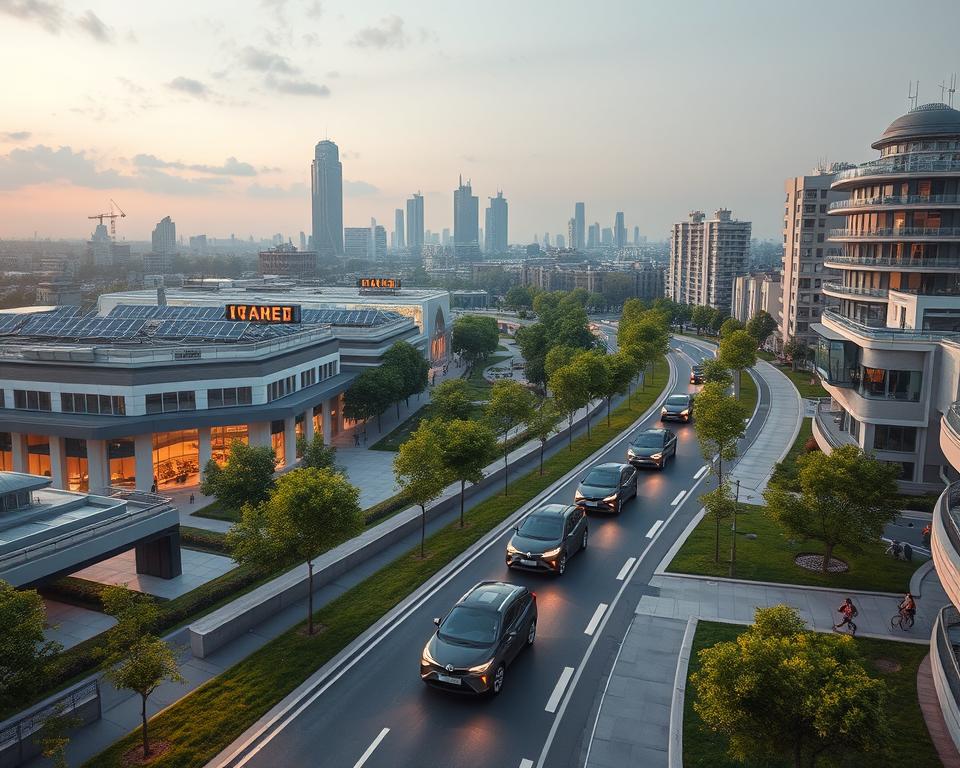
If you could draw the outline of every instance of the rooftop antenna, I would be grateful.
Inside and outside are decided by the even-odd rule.
[[[917,105],[919,89],[919,80],[914,83],[914,81],[910,81],[908,88],[908,104],[910,105],[910,109],[915,109]]]
[[[951,81],[950,86],[948,90],[948,104],[952,109],[953,103],[954,95],[956,91],[956,84],[957,76],[955,72],[951,76]]]

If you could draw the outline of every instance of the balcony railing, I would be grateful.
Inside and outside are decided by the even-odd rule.
[[[881,196],[866,198],[838,200],[829,204],[828,211],[856,208],[891,207],[910,205],[927,205],[934,207],[941,205],[960,205],[960,195],[952,194],[950,195],[901,195]]]
[[[919,238],[928,239],[960,239],[960,227],[894,227],[863,230],[844,228],[836,228],[829,231],[830,238],[838,239],[902,238],[907,239]]]
[[[880,340],[927,341],[931,342],[960,337],[960,332],[932,331],[909,329],[902,329],[886,327],[872,327],[842,315],[832,310],[823,309],[821,317],[836,323],[863,337]]]
[[[943,173],[960,172],[960,160],[937,160],[918,157],[905,157],[903,158],[886,158],[863,164],[856,168],[840,172],[835,178],[835,182],[872,176],[904,175],[925,173]]]
[[[900,268],[907,271],[912,270],[922,270],[926,268],[960,268],[960,256],[941,256],[918,258],[887,256],[876,257],[870,256],[856,256],[842,253],[840,254],[828,254],[824,259],[825,264],[829,263]]]
[[[886,299],[888,294],[887,289],[881,288],[870,288],[847,286],[837,282],[829,281],[823,283],[823,290],[846,295]]]
[[[960,612],[952,605],[947,605],[940,610],[934,626],[932,642],[933,650],[936,654],[938,662],[937,666],[941,669],[955,708],[960,699],[960,668],[950,631],[960,623]]]
[[[815,418],[818,428],[833,448],[838,448],[844,445],[855,445],[856,441],[854,437],[840,427],[844,422],[844,412],[828,398],[824,398],[818,401]]]
[[[946,420],[948,424],[958,437],[960,437],[960,401],[955,401],[950,405],[945,414]],[[958,551],[960,551],[960,547],[958,547]]]

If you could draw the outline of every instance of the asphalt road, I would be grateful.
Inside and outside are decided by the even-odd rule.
[[[710,480],[692,425],[672,425],[679,438],[677,455],[662,472],[642,471],[638,496],[616,517],[591,516],[589,549],[574,556],[564,577],[508,571],[503,561],[508,530],[379,637],[345,673],[299,705],[267,739],[259,739],[237,764],[265,768],[284,766],[488,768],[581,765],[602,686],[633,611],[657,564],[700,507],[696,499]],[[522,583],[537,593],[539,617],[536,645],[522,652],[507,670],[502,694],[494,698],[468,698],[427,688],[418,677],[420,651],[434,629],[432,618],[443,615],[471,586],[487,578]],[[674,391],[697,389],[687,385],[690,364],[711,355],[691,342],[673,340],[672,360],[678,373]],[[572,502],[577,476],[543,499],[543,503]],[[629,434],[625,434],[596,461],[624,461]],[[761,386],[761,406],[747,433],[756,432],[763,420],[769,395]],[[642,426],[657,426],[659,410]]]

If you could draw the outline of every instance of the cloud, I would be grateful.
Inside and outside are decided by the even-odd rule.
[[[277,92],[286,94],[322,97],[329,97],[331,93],[329,88],[325,85],[317,84],[309,81],[288,79],[278,79],[269,74],[264,81],[267,87]]]
[[[398,16],[394,15],[382,19],[379,24],[359,30],[350,43],[356,47],[367,48],[373,48],[381,50],[397,48],[402,48],[408,43],[404,30],[404,20]]]
[[[201,99],[207,99],[212,93],[207,86],[201,82],[197,80],[181,76],[180,75],[166,85],[170,88]]]
[[[248,69],[261,72],[272,72],[291,75],[296,74],[300,71],[297,67],[293,66],[287,58],[278,54],[248,46],[239,53],[240,63]]]
[[[359,180],[353,181],[344,179],[343,184],[344,195],[351,197],[366,197],[378,194],[380,190],[375,186],[364,181]]]
[[[85,14],[77,19],[78,26],[97,42],[105,44],[113,43],[115,37],[115,32],[108,26],[91,10],[87,10]]]
[[[99,189],[130,187],[132,179],[113,170],[98,171],[94,162],[82,150],[75,152],[68,145],[56,149],[43,145],[37,145],[31,148],[15,149],[6,155],[0,155],[0,189],[11,190],[27,186],[57,181],[64,181],[78,186]]]
[[[306,7],[305,13],[308,18],[316,19],[321,17],[323,13],[322,3],[317,0],[315,0]]]
[[[0,132],[0,140],[8,142],[19,142],[28,140],[31,137],[32,133],[28,131],[15,131],[13,132]]]
[[[232,184],[231,180],[227,178],[186,178],[167,173],[153,168],[145,168],[134,179],[135,183],[127,186],[135,186],[148,192],[177,195],[203,195],[215,193],[220,186]]]
[[[300,198],[305,199],[308,194],[308,190],[305,184],[301,183],[295,183],[288,186],[277,185],[267,186],[254,183],[247,188],[248,195],[255,198],[264,199],[277,199]]]
[[[340,72],[337,70],[332,70],[328,72],[327,73],[327,77],[332,78],[330,79],[335,79],[340,77]]]
[[[38,24],[47,31],[57,35],[62,29],[66,20],[65,12],[61,3],[44,0],[0,0],[0,14],[8,15],[26,22]]]
[[[256,170],[251,164],[239,161],[234,157],[227,158],[222,165],[216,166],[201,164],[188,164],[178,161],[167,161],[150,154],[139,154],[133,157],[133,164],[139,168],[149,168],[153,169],[166,168],[180,170],[187,170],[207,174],[222,176],[253,176],[257,174]]]

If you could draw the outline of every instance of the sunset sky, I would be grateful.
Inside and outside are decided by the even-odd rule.
[[[120,237],[144,240],[160,217],[172,215],[180,235],[294,236],[309,229],[309,166],[315,142],[327,136],[339,144],[344,168],[344,224],[363,227],[373,215],[391,230],[394,210],[417,188],[424,192],[427,229],[452,226],[452,193],[460,173],[471,179],[482,204],[500,188],[510,202],[510,242],[563,232],[576,200],[586,200],[587,221],[611,227],[616,210],[625,210],[627,224],[658,240],[692,208],[730,207],[738,218],[753,220],[756,237],[780,237],[784,178],[809,171],[819,159],[861,161],[875,156],[868,144],[907,107],[907,81],[920,79],[920,103],[940,100],[939,82],[960,68],[960,2],[926,1],[911,20],[903,3],[634,2],[554,0],[539,2],[353,2],[294,0],[178,2],[0,0],[0,66],[4,75],[0,119],[0,237],[88,237],[92,227],[86,216],[107,210],[113,197],[129,215],[119,226]]]

